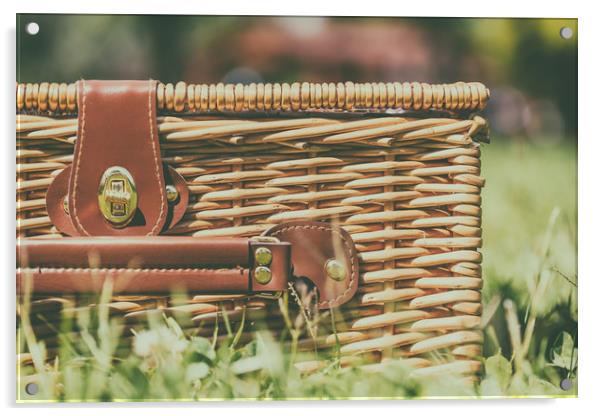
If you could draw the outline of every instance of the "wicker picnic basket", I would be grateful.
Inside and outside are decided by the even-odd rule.
[[[184,217],[166,234],[203,238],[256,236],[276,224],[299,219],[339,224],[352,238],[359,257],[360,286],[351,300],[335,309],[318,310],[312,307],[311,295],[292,285],[285,299],[289,307],[317,325],[304,331],[297,349],[308,352],[297,366],[304,371],[315,370],[323,364],[314,351],[330,351],[338,344],[343,365],[360,361],[367,368],[376,369],[388,360],[403,358],[420,375],[452,374],[470,380],[479,373],[482,350],[481,313],[481,187],[479,142],[488,141],[487,122],[477,114],[486,104],[490,93],[480,82],[431,85],[423,83],[320,83],[211,85],[178,83],[156,85],[157,122],[162,159],[184,177],[190,194]],[[16,84],[17,138],[17,241],[65,237],[52,222],[46,209],[46,191],[58,174],[72,163],[78,128],[78,84]],[[243,340],[250,340],[260,324],[277,335],[283,329],[282,300],[247,295],[189,293],[184,302],[168,294],[115,295],[109,308],[133,328],[155,311],[177,317],[185,329],[211,337],[217,321],[226,315],[232,327],[244,320]],[[39,339],[45,340],[50,351],[58,345],[50,322],[55,322],[61,314],[92,301],[76,294],[34,295],[31,302],[31,319]],[[223,325],[218,330],[220,337],[226,337]]]

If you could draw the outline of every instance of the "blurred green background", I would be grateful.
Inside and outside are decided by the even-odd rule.
[[[81,78],[118,79],[154,78],[167,82],[290,82],[295,80],[322,81],[418,81],[431,83],[480,80],[491,88],[493,97],[487,113],[497,135],[522,135],[538,141],[543,135],[548,139],[575,138],[577,124],[577,21],[551,19],[374,18],[187,16],[77,15],[20,15],[17,22],[18,42],[17,76],[19,81],[30,82],[52,81],[68,83]],[[40,31],[36,36],[26,35],[25,28],[29,21],[39,23]],[[560,29],[567,26],[574,32],[571,39],[561,39]]]
[[[483,145],[483,175],[488,181],[483,193],[484,279],[484,301],[486,376],[479,393],[490,395],[576,394],[577,358],[577,20],[573,19],[348,18],[300,17],[260,17],[69,15],[21,15],[17,17],[17,76],[19,82],[72,81],[82,78],[126,79],[151,77],[166,82],[272,82],[302,80],[307,81],[419,81],[428,82],[481,81],[491,89],[491,100],[485,114],[491,125],[491,144]],[[33,37],[25,32],[26,23],[37,22],[41,31]],[[568,392],[558,389],[561,379],[572,379],[573,386]],[[559,35],[563,27],[572,28],[572,37],[566,40]]]

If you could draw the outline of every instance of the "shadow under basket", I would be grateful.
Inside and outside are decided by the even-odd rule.
[[[272,226],[288,221],[307,220],[336,223],[349,233],[359,256],[360,285],[353,299],[334,309],[317,310],[311,285],[298,280],[279,300],[250,295],[188,293],[182,296],[143,293],[112,297],[107,305],[112,315],[123,318],[125,339],[132,336],[129,329],[144,326],[150,317],[173,316],[187,333],[212,338],[216,325],[219,340],[227,339],[225,317],[234,332],[244,323],[240,342],[251,341],[257,330],[269,331],[288,345],[290,341],[282,310],[287,310],[293,326],[298,325],[302,334],[298,344],[298,369],[311,372],[326,364],[328,358],[340,354],[342,365],[358,364],[377,371],[387,360],[402,359],[420,375],[447,375],[474,381],[480,372],[483,336],[481,330],[481,207],[480,142],[488,142],[488,126],[478,112],[484,108],[490,93],[480,82],[433,85],[421,83],[315,83],[228,85],[198,85],[181,83],[156,85],[157,123],[162,160],[184,177],[189,193],[188,205],[182,219],[165,234],[203,238],[258,236]],[[78,90],[76,84],[17,84],[17,239],[65,238],[50,219],[46,205],[46,191],[58,174],[72,163],[78,128]],[[45,342],[50,356],[58,352],[57,332],[61,319],[85,308],[98,309],[99,297],[70,294],[39,295],[33,292],[28,315],[37,338]],[[18,346],[23,362],[28,360],[27,345]],[[123,354],[130,348],[125,341]]]

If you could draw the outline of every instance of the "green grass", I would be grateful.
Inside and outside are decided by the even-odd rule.
[[[118,353],[122,323],[110,318],[107,307],[80,313],[64,323],[61,348],[57,359],[47,364],[45,346],[36,340],[25,319],[19,330],[20,346],[28,345],[35,366],[20,366],[19,400],[41,400],[146,400],[356,398],[474,397],[575,395],[577,391],[577,275],[576,268],[577,252],[576,148],[566,145],[550,147],[534,146],[521,141],[495,138],[493,144],[483,147],[483,175],[488,179],[483,195],[485,340],[484,351],[485,374],[479,386],[467,385],[443,378],[419,379],[411,376],[403,363],[392,363],[381,373],[368,372],[357,368],[342,368],[334,348],[329,366],[309,376],[301,376],[293,366],[294,355],[266,332],[259,331],[254,341],[243,346],[239,341],[241,327],[222,321],[230,335],[227,343],[216,344],[215,339],[200,338],[184,332],[173,318],[157,317],[145,328],[135,333],[133,349]],[[288,335],[294,339],[309,326],[306,318],[287,315]],[[29,396],[23,389],[32,380],[41,388],[35,396]],[[571,389],[564,391],[557,386],[564,377],[574,381]],[[105,288],[104,299],[108,299],[110,288]]]
[[[513,374],[502,393],[514,395],[563,394],[576,394],[576,347],[573,343],[577,334],[577,192],[576,146],[567,144],[555,146],[534,146],[519,140],[498,139],[483,149],[483,174],[488,180],[483,194],[484,288],[485,318],[493,314],[486,327],[485,356],[506,357],[510,361],[500,366],[511,364]],[[567,377],[572,378],[574,388],[566,392],[558,389],[560,380]],[[483,393],[494,394],[485,378]]]

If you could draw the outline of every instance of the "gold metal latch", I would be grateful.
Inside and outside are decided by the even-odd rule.
[[[107,169],[104,173],[101,179],[98,192],[98,201],[100,210],[107,221],[117,228],[125,227],[132,219],[137,208],[138,196],[133,178],[127,169],[119,166],[114,166]]]

